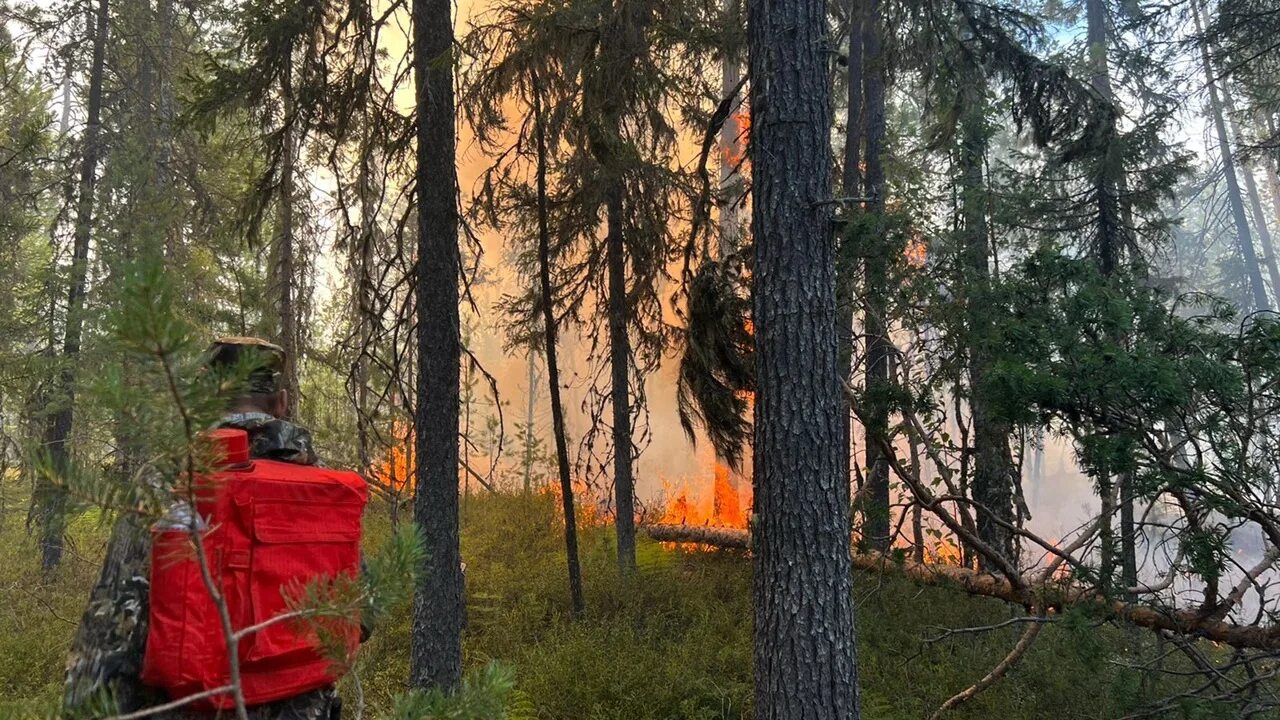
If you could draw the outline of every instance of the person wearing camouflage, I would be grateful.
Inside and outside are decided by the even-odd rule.
[[[114,527],[100,575],[73,639],[68,661],[63,705],[66,716],[98,716],[108,703],[115,712],[128,713],[168,701],[155,690],[142,685],[139,679],[145,647],[148,620],[150,532],[145,522],[134,514],[124,514]],[[319,464],[309,431],[287,419],[288,395],[279,383],[286,355],[281,347],[258,338],[226,337],[214,341],[206,356],[206,365],[215,372],[248,371],[247,386],[242,394],[229,400],[228,413],[216,426],[247,430],[251,457],[308,465]],[[338,720],[341,707],[335,688],[329,687],[248,709],[251,720]],[[149,716],[169,720],[207,720],[215,714],[184,708]],[[174,507],[176,513],[190,512],[186,507]]]

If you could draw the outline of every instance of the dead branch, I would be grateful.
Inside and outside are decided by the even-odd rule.
[[[1206,639],[1239,648],[1280,650],[1280,626],[1243,625],[1216,619],[1198,610],[1170,609],[1106,598],[1093,589],[1066,579],[1047,577],[1032,583],[1024,579],[1016,586],[1007,579],[964,567],[900,560],[875,552],[852,554],[853,567],[866,572],[895,573],[925,585],[956,587],[972,595],[990,597],[1029,608],[1044,608],[1048,613],[1076,606],[1103,617],[1158,631],[1165,631],[1183,636]],[[645,528],[651,538],[664,542],[688,543],[739,549],[750,549],[749,530],[708,526],[652,525]]]
[[[1040,622],[1035,622],[1029,625],[1008,655],[987,674],[977,682],[949,699],[931,716],[931,720],[938,720],[943,714],[980,693],[1003,677],[1026,653],[1042,629],[1044,624]]]
[[[146,708],[130,713],[113,716],[105,720],[136,720],[177,709],[208,698],[231,693],[235,689],[230,684],[179,698],[170,702]]]

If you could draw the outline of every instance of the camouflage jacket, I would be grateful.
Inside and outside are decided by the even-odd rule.
[[[113,713],[128,713],[167,701],[157,690],[142,685],[140,677],[148,624],[150,531],[148,525],[134,514],[122,516],[113,529],[103,566],[73,640],[68,660],[63,707],[67,717],[99,716],[109,704]],[[245,429],[249,435],[251,456],[309,465],[318,464],[308,430],[263,413],[241,413],[226,416],[218,426]],[[332,686],[276,702],[250,708],[250,720],[336,720],[341,705]],[[210,720],[215,714],[184,709],[151,716],[163,720]]]

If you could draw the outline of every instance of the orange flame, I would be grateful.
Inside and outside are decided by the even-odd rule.
[[[687,483],[682,483],[673,494],[670,486],[664,483],[671,499],[661,516],[660,523],[695,525],[710,525],[722,527],[746,528],[745,504],[740,491],[732,480],[730,467],[716,461],[713,469],[713,483],[711,495],[703,498],[692,494]]]
[[[730,527],[746,527],[738,491],[730,479],[730,468],[717,461],[714,471],[713,507],[712,514],[715,524]]]
[[[412,428],[406,423],[395,423],[390,434],[394,444],[389,447],[383,458],[371,464],[369,471],[370,478],[383,487],[399,494],[413,488],[414,461],[412,447]]]

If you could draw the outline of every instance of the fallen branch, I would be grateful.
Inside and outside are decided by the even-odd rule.
[[[926,585],[956,587],[972,595],[995,598],[1027,608],[1043,608],[1050,612],[1078,606],[1101,616],[1146,628],[1206,639],[1239,648],[1272,650],[1280,649],[1280,627],[1229,623],[1206,615],[1200,610],[1165,609],[1101,597],[1094,589],[1080,586],[1068,579],[1043,578],[1035,582],[1022,582],[1016,587],[1008,579],[964,567],[936,564],[919,563],[909,559],[900,560],[875,552],[852,554],[853,567],[861,571],[897,574]],[[750,549],[750,532],[744,529],[718,527],[659,524],[647,526],[645,531],[656,541],[696,544],[727,548]]]
[[[1043,623],[1037,622],[1027,627],[1014,647],[1002,661],[986,675],[977,682],[950,698],[931,716],[931,720],[938,720],[943,714],[977,695],[1003,677],[1022,657],[1031,646],[1043,627]]]

